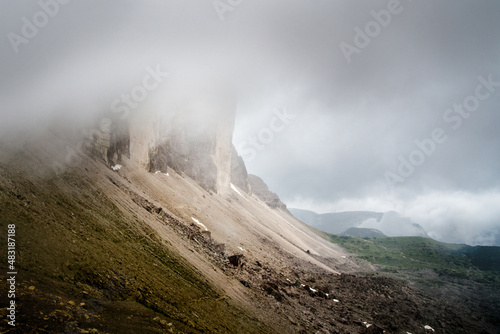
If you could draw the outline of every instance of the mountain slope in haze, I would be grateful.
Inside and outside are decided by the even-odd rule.
[[[339,234],[352,227],[358,227],[363,222],[369,219],[373,219],[380,220],[384,214],[375,212],[361,211],[343,212],[319,214],[312,211],[293,208],[288,209],[295,217],[316,228],[325,232],[335,234]]]
[[[352,227],[343,232],[340,236],[357,237],[366,238],[370,238],[385,237],[387,236],[380,231],[376,229],[368,228],[360,228]]]
[[[219,271],[215,271],[209,260],[200,252],[188,257],[192,246],[182,240],[183,233],[196,233],[196,229],[185,226],[170,212],[157,209],[139,189],[98,162],[83,158],[60,176],[50,176],[51,171],[40,169],[39,159],[45,156],[21,151],[8,154],[3,151],[1,167],[0,187],[2,223],[16,225],[17,254],[16,267],[19,272],[17,298],[19,311],[16,328],[19,333],[77,333],[94,330],[100,333],[125,333],[198,332],[237,331],[241,328],[245,332],[264,330],[266,326],[259,320],[249,317],[244,307],[228,304],[225,298],[244,300],[244,295]],[[226,291],[234,289],[234,293],[227,293],[219,285],[227,285]],[[214,272],[205,278],[199,272]]]
[[[14,223],[16,227],[16,328],[7,327],[6,317],[9,311],[4,307],[0,309],[2,330],[11,333],[304,333],[323,331],[345,333],[365,333],[367,322],[391,332],[421,332],[424,325],[456,333],[493,332],[490,325],[476,322],[476,313],[465,305],[452,305],[413,289],[404,282],[374,274],[354,274],[360,271],[371,271],[370,267],[355,263],[345,249],[326,240],[284,210],[270,207],[263,199],[230,183],[229,193],[224,191],[227,174],[215,173],[208,179],[194,179],[182,170],[176,171],[167,164],[166,170],[150,171],[139,161],[123,156],[120,166],[109,167],[102,154],[76,154],[67,159],[69,142],[58,134],[42,133],[23,140],[0,141],[0,210],[2,229]],[[54,160],[67,162],[64,169],[52,169]],[[8,270],[3,261],[0,270],[3,280]],[[208,168],[219,166],[213,159]],[[198,171],[193,171],[192,177],[198,177]]]
[[[380,230],[384,234],[390,236],[414,236],[429,237],[424,229],[407,217],[403,217],[397,213],[392,211],[391,212],[381,213],[366,211],[353,211],[332,213],[318,214],[312,211],[290,208],[289,210],[294,216],[308,224],[320,230],[328,233],[340,235],[351,228],[368,228]]]
[[[286,317],[278,316],[271,306],[265,303],[257,308],[263,296],[258,293],[263,282],[249,275],[246,271],[267,272],[266,277],[273,278],[278,273],[293,278],[292,268],[309,265],[327,273],[337,272],[330,263],[328,267],[311,255],[337,260],[339,266],[350,262],[342,258],[344,251],[314,234],[303,224],[286,213],[273,210],[258,199],[244,193],[234,191],[225,198],[203,189],[195,181],[172,170],[165,173],[150,173],[124,156],[121,170],[113,171],[100,161],[82,155],[57,176],[50,167],[53,157],[63,150],[65,143],[54,138],[43,138],[41,146],[20,150],[3,145],[0,163],[0,185],[2,228],[15,223],[18,242],[16,267],[19,271],[19,307],[24,310],[17,317],[20,333],[37,333],[47,327],[52,332],[77,331],[95,328],[100,332],[121,333],[153,333],[171,329],[175,332],[279,332],[278,328],[293,332],[293,326]],[[243,254],[246,263],[244,272],[233,267],[226,259],[233,254]],[[63,305],[53,305],[53,300],[60,300]]]
[[[248,180],[250,192],[254,194],[272,208],[278,208],[283,210],[287,210],[286,206],[281,200],[278,195],[270,191],[268,187],[263,180],[259,177],[255,175],[249,174],[248,176]]]

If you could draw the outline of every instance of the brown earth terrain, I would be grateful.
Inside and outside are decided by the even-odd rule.
[[[56,172],[50,167],[55,158],[64,161],[65,142],[49,134],[32,141],[45,144],[0,145],[0,215],[2,232],[11,224],[16,224],[16,327],[7,325],[7,284],[1,286],[1,333],[414,333],[494,333],[498,330],[472,304],[462,304],[443,295],[431,294],[403,279],[392,278],[377,272],[368,264],[357,261],[343,249],[325,240],[281,208],[272,208],[257,197],[238,190],[222,195],[204,189],[187,176],[174,171],[151,173],[124,157],[121,169],[114,171],[98,159],[82,155],[66,164],[65,170]],[[7,262],[2,260],[0,270],[3,283],[7,277]],[[5,237],[0,246],[7,249]]]

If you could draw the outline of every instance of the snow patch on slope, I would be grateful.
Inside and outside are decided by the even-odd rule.
[[[235,186],[231,183],[230,184],[231,189],[232,189],[241,196],[243,197],[243,196]]]
[[[197,219],[193,217],[191,217],[194,222],[201,226],[206,230],[204,231],[208,231],[207,227]]]

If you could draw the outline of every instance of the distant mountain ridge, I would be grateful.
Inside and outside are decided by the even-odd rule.
[[[366,238],[370,238],[387,237],[384,233],[379,230],[371,228],[362,228],[352,227],[340,234],[341,236],[358,237]]]
[[[346,232],[352,228],[373,229],[377,230],[386,236],[417,236],[429,238],[427,232],[418,224],[414,222],[408,217],[404,217],[393,211],[383,213],[367,211],[350,211],[331,213],[319,214],[312,211],[293,208],[288,209],[293,215],[307,224],[312,226],[322,231],[332,234],[340,235]],[[351,231],[351,233],[360,233],[368,231]],[[363,235],[354,235],[358,237]]]
[[[289,210],[295,217],[312,226],[325,232],[335,234],[340,234],[348,229],[352,227],[356,227],[365,221],[371,218],[379,220],[383,217],[383,213],[363,211],[351,211],[331,213],[319,214],[315,212],[307,210],[293,208],[289,208]]]

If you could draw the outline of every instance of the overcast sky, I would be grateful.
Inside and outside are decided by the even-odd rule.
[[[67,112],[77,120],[109,107],[112,100],[141,81],[149,67],[171,73],[165,84],[172,88],[172,82],[200,83],[211,86],[230,85],[239,96],[234,143],[252,173],[259,175],[290,206],[324,212],[352,210],[397,211],[421,224],[432,237],[445,241],[490,244],[500,236],[500,7],[499,1],[361,1],[293,0],[105,1],[47,0],[24,2],[11,0],[0,3],[0,95],[1,131],[36,123],[54,113]]]

